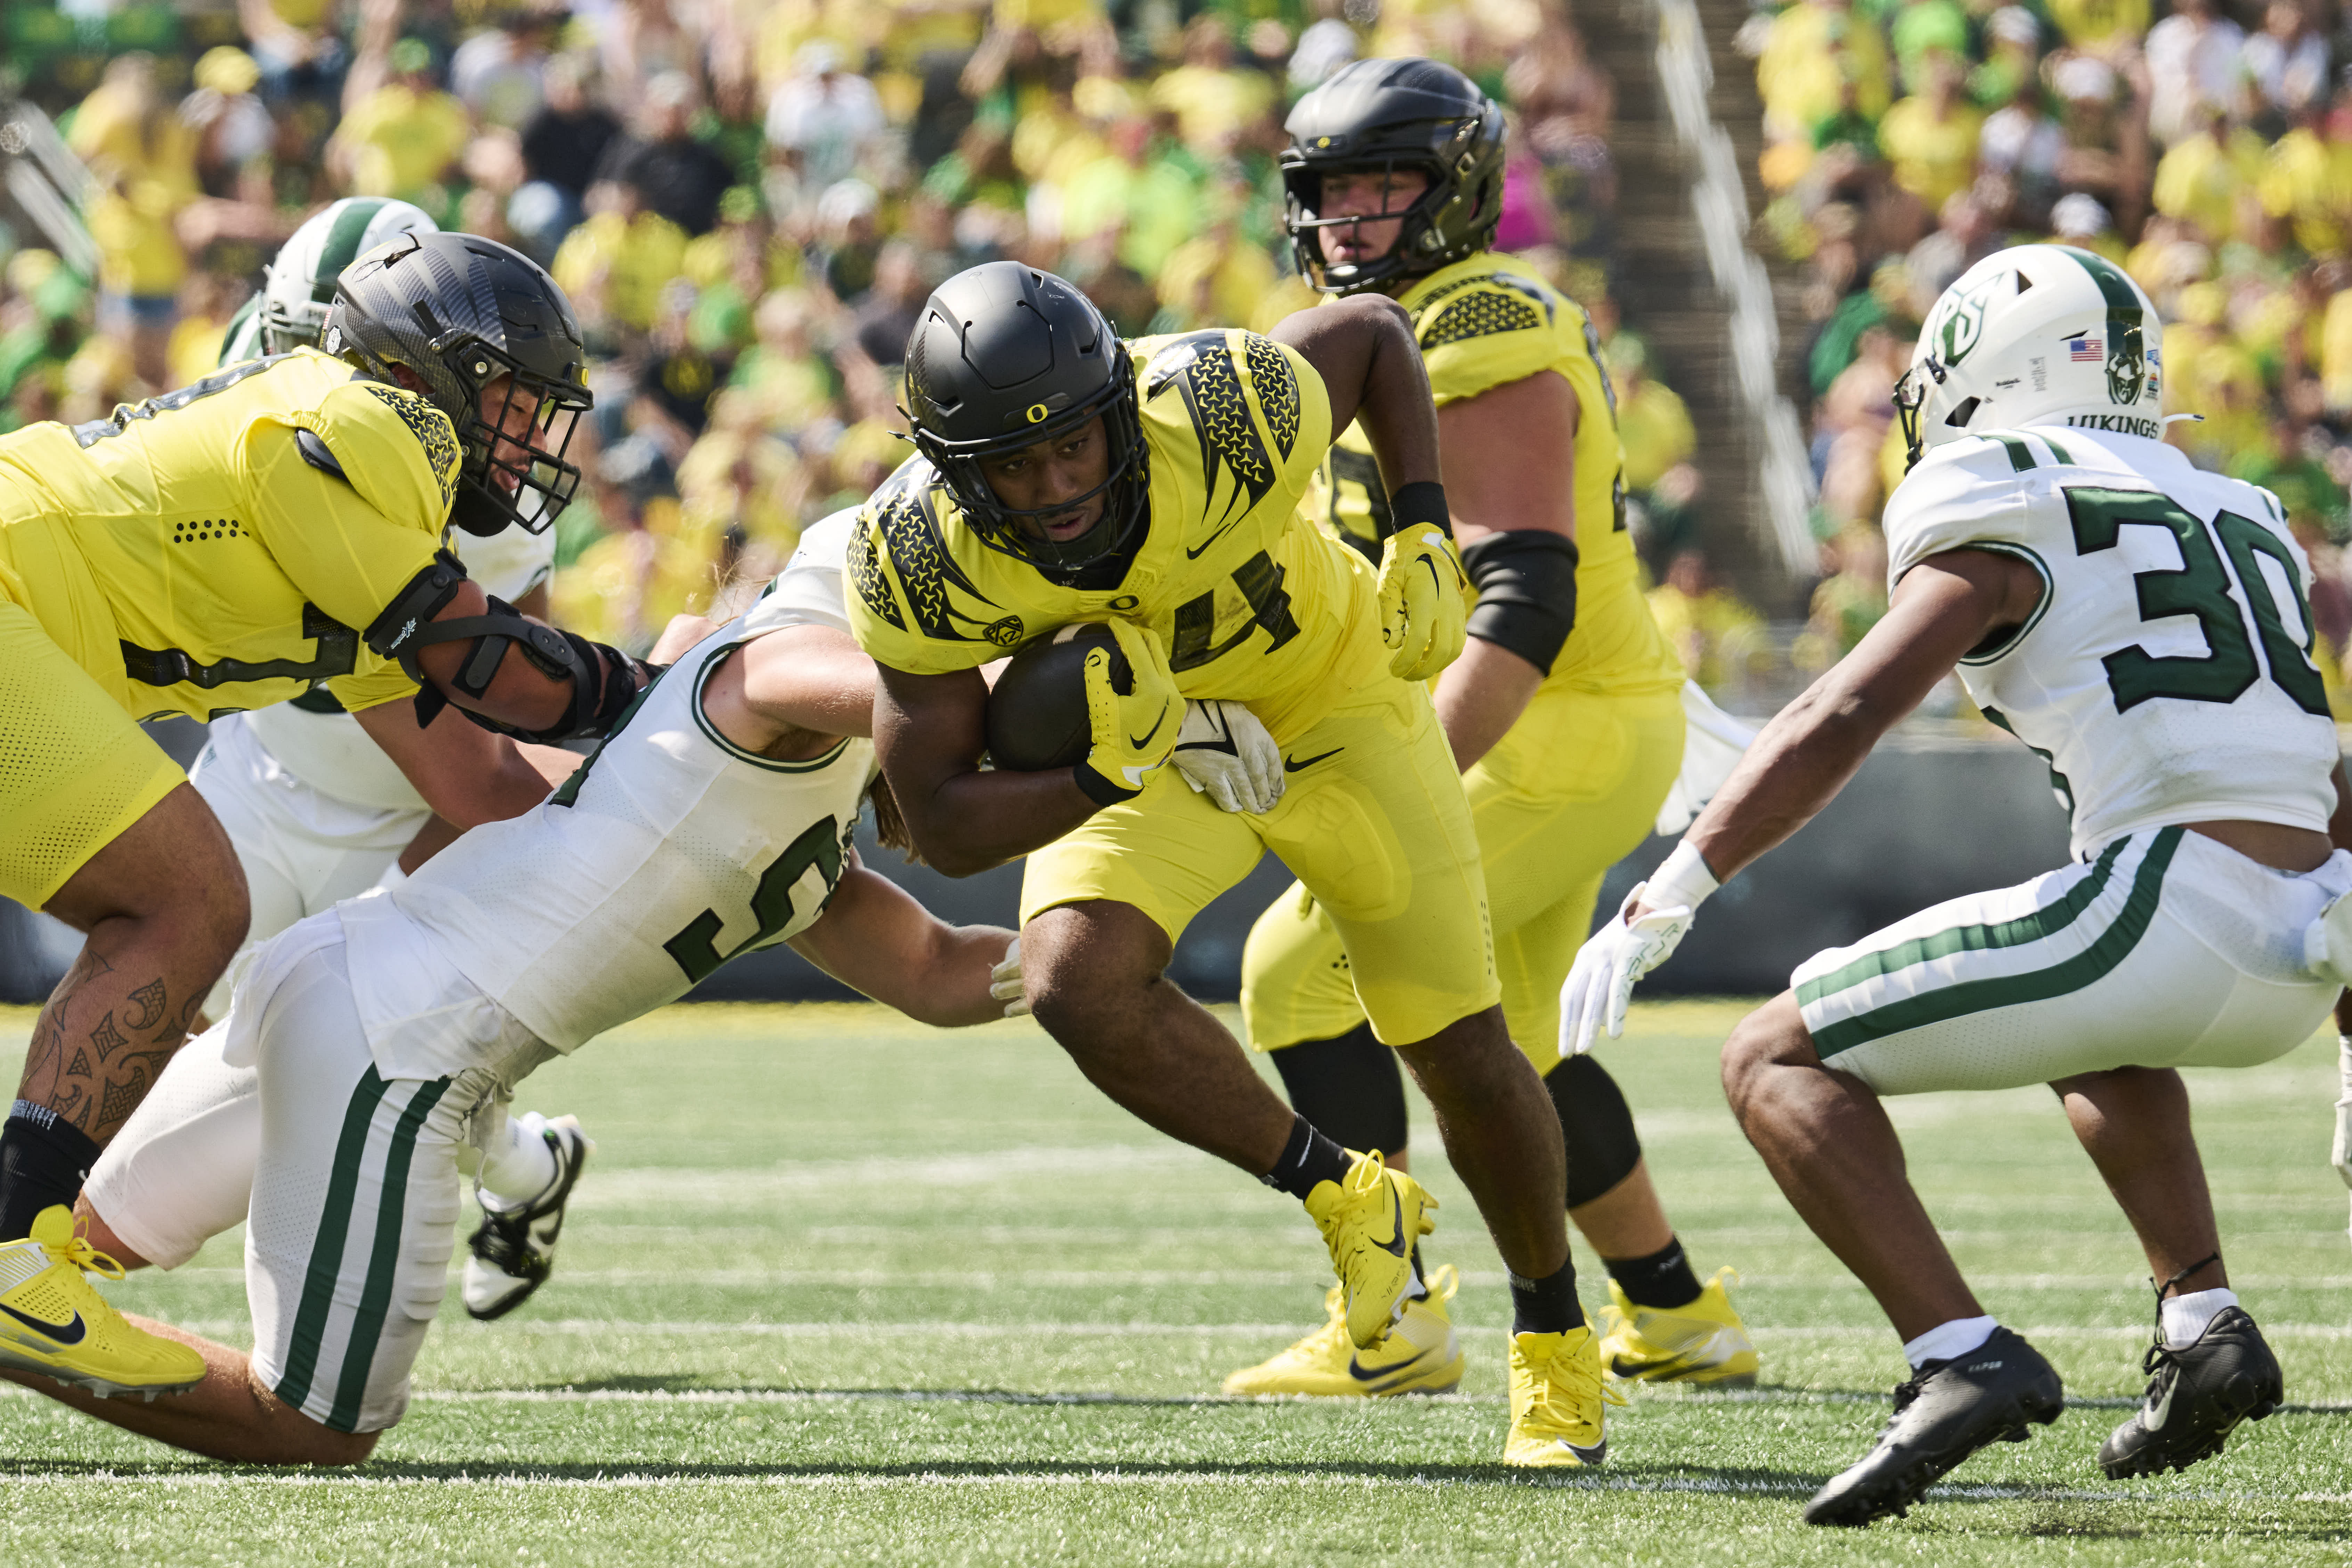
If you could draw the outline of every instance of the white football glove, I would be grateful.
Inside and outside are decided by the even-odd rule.
[[[2339,1035],[2340,1094],[2336,1105],[2336,1118],[2331,1152],[2331,1163],[2347,1186],[2352,1186],[2352,1036]]]
[[[1625,913],[1636,905],[1648,884],[1635,886],[1617,915],[1581,946],[1561,993],[1559,1050],[1563,1056],[1587,1054],[1602,1026],[1612,1039],[1621,1036],[1635,983],[1671,956],[1696,917],[1688,905],[1648,911],[1629,921]]]
[[[1286,776],[1281,750],[1262,723],[1243,703],[1216,700],[1198,700],[1189,703],[1171,760],[1194,793],[1207,793],[1220,810],[1259,815],[1272,809],[1284,793]]]
[[[1028,1016],[1031,1011],[1026,996],[1021,965],[1019,939],[1016,935],[1005,951],[1003,960],[991,969],[991,996],[1005,1004],[1003,1016],[1008,1018]]]

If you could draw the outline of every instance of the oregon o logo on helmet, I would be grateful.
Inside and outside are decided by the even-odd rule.
[[[1029,405],[1025,412],[1025,416],[1030,424],[1041,423],[1048,417],[1049,411],[1045,403],[1040,402]]]

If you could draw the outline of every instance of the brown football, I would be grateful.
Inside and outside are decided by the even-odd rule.
[[[985,716],[986,742],[992,766],[1004,771],[1040,772],[1070,766],[1085,759],[1091,746],[1091,730],[1083,675],[1087,652],[1098,646],[1112,648],[1112,682],[1119,689],[1129,688],[1133,676],[1108,627],[1097,622],[1066,626],[1023,647],[1009,659],[991,691]]]

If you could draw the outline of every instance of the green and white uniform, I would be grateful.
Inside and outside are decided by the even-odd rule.
[[[2180,825],[2241,819],[2326,830],[2338,746],[2312,653],[2307,563],[2269,491],[2194,468],[2180,453],[2151,438],[2060,426],[1987,433],[1934,447],[1894,494],[1885,517],[1892,581],[1936,552],[1974,547],[2027,560],[2045,582],[2043,600],[2021,630],[1961,661],[1958,674],[1978,705],[2049,763],[2054,790],[2070,813],[2075,864],[2020,887],[1951,900],[1799,966],[1790,980],[1821,1058],[1888,1093],[2012,1087],[2111,1067],[2254,1066],[2293,1049],[2326,1016],[2339,988],[2305,970],[2303,932],[2331,899],[2352,889],[2352,857],[2341,852],[2304,876],[2271,870]]]
[[[184,1263],[206,1239],[244,1221],[255,1373],[284,1401],[338,1431],[380,1431],[404,1413],[414,1362],[444,1294],[460,1206],[459,1151],[496,1137],[516,1084],[541,1064],[680,995],[736,953],[784,942],[818,920],[854,858],[850,838],[876,766],[871,741],[851,737],[806,763],[776,762],[733,748],[703,714],[703,689],[735,647],[788,625],[844,626],[840,548],[853,519],[843,513],[822,547],[795,557],[786,586],[680,657],[572,779],[533,812],[478,828],[394,889],[352,900],[284,931],[255,952],[226,1018],[180,1051],[89,1175],[84,1195],[116,1235],[160,1267]]]

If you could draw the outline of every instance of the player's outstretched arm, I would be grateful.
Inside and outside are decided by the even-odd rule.
[[[363,709],[355,715],[361,726],[402,770],[436,815],[462,832],[483,823],[512,818],[536,806],[581,761],[577,755],[551,747],[523,746],[445,711],[429,725],[419,726],[411,702],[395,700]]]
[[[1574,446],[1581,414],[1578,395],[1563,376],[1549,369],[1449,404],[1438,411],[1445,495],[1467,574],[1480,591],[1462,655],[1444,671],[1435,693],[1436,707],[1459,767],[1465,771],[1487,752],[1515,723],[1552,668],[1574,625],[1577,567]]]
[[[1394,300],[1366,292],[1284,319],[1268,334],[1302,355],[1322,379],[1329,400],[1334,435],[1360,422],[1377,458],[1384,486],[1391,496],[1408,484],[1442,480],[1440,433],[1427,371],[1407,312]]]
[[[1454,542],[1441,471],[1436,416],[1427,375],[1409,319],[1398,304],[1381,296],[1363,293],[1318,310],[1299,312],[1276,326],[1274,336],[1304,356],[1325,385],[1330,403],[1334,433],[1360,424],[1373,448],[1389,497],[1388,526],[1379,569],[1379,595],[1383,641],[1391,651],[1391,673],[1404,679],[1426,680],[1450,665],[1464,650],[1466,581]]]
[[[757,637],[730,655],[704,688],[704,708],[732,742],[761,752],[790,729],[827,736],[871,736],[877,668],[848,634],[828,626],[807,625],[788,627]],[[740,707],[745,733],[739,734],[730,722]],[[756,745],[746,734],[766,736]]]
[[[991,972],[1014,939],[1012,931],[990,926],[952,926],[935,918],[903,889],[861,865],[854,855],[824,914],[812,926],[790,941],[791,947],[835,978],[920,1022],[946,1027],[985,1023],[1003,1016],[1004,1004],[991,994]]]
[[[1961,658],[1999,631],[2026,623],[2046,590],[2039,573],[2020,559],[1986,551],[1960,549],[1930,556],[1905,574],[1894,591],[1889,612],[1855,648],[1765,726],[1738,767],[1684,837],[1719,883],[1797,831],[1833,798],[1888,729],[1910,713]]]
[[[1063,836],[1097,811],[1098,804],[1077,785],[1075,768],[1036,773],[982,772],[988,685],[978,669],[920,675],[879,665],[879,687],[873,707],[874,736],[880,763],[918,851],[928,863],[951,878],[972,875],[1020,857]],[[1177,725],[1167,726],[1171,745]]]
[[[1696,907],[1717,886],[1800,828],[1836,795],[1885,731],[1911,711],[1962,656],[1997,632],[2029,621],[2045,589],[2038,572],[2013,557],[1964,548],[1931,556],[1906,574],[1895,590],[1889,613],[1853,650],[1765,728],[1729,780],[1699,816],[1667,860],[1580,950],[1561,993],[1559,1045],[1563,1054],[1583,1054],[1601,1031],[1620,1035],[1634,984],[1671,955],[1692,922]]]

